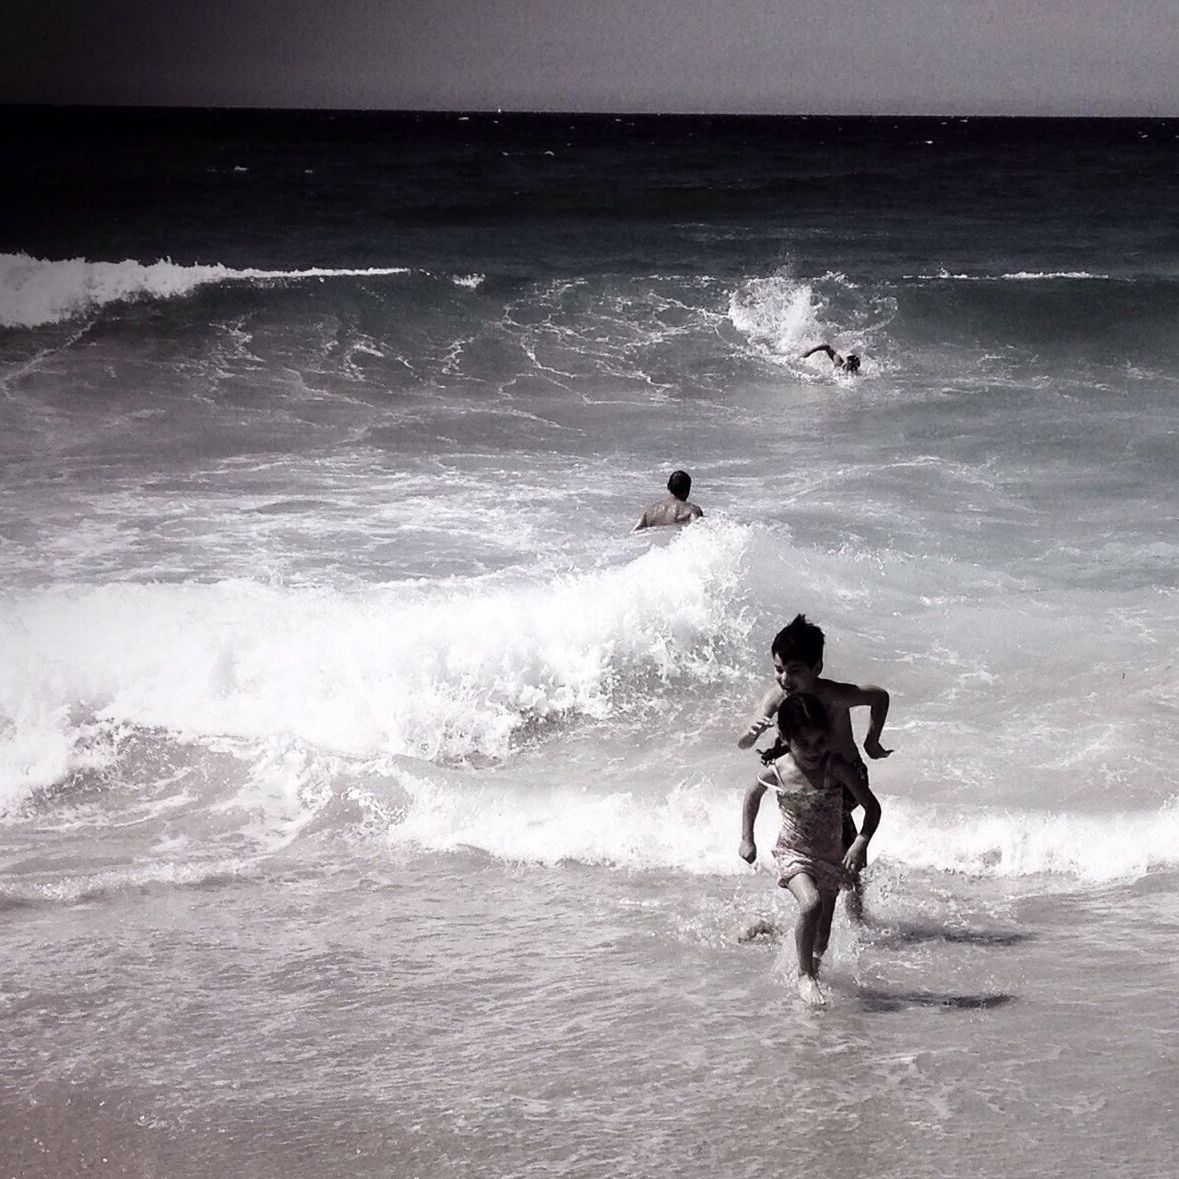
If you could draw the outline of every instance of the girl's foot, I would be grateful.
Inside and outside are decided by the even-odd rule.
[[[805,1004],[809,1006],[817,1007],[826,1005],[826,998],[818,983],[817,979],[808,975],[800,975],[798,981],[798,988],[800,997]]]

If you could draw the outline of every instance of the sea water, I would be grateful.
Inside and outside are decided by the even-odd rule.
[[[1179,458],[1179,241],[1174,220],[1179,121],[784,119],[7,110],[0,243],[0,1176],[283,1176],[1130,1175],[1172,1174],[1175,1133],[1179,694],[1174,476]],[[889,689],[888,759],[870,764],[884,818],[871,850],[864,928],[837,916],[821,1012],[801,1008],[793,986],[790,897],[774,886],[772,807],[762,807],[755,868],[737,858],[741,799],[758,763],[734,743],[769,681],[771,636],[799,611],[826,629],[825,674]],[[705,519],[682,531],[628,532],[676,466],[689,470]],[[864,359],[854,379],[804,349],[824,341]],[[781,932],[743,943],[758,920]]]

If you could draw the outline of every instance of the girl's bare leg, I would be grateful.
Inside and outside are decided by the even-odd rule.
[[[794,930],[800,975],[813,977],[815,973],[813,958],[817,931],[822,912],[823,900],[810,876],[802,872],[791,877],[786,886],[799,904],[799,915]]]

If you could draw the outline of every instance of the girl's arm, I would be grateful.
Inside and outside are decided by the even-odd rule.
[[[759,782],[755,782],[745,794],[742,812],[742,838],[738,853],[747,863],[753,863],[756,859],[757,853],[754,838],[754,827],[762,796],[767,788]]]
[[[841,761],[835,777],[848,790],[863,809],[864,815],[860,832],[846,851],[843,861],[845,867],[853,871],[859,871],[865,865],[867,845],[878,828],[881,817],[880,803],[864,778],[847,761]]]

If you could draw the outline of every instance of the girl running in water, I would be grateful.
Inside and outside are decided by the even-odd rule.
[[[865,863],[867,846],[880,821],[880,804],[862,776],[846,759],[828,750],[831,725],[823,704],[816,696],[804,693],[786,697],[776,714],[780,741],[762,755],[767,767],[745,796],[740,856],[751,864],[756,860],[754,825],[763,793],[769,788],[777,795],[782,827],[773,854],[778,866],[779,885],[789,890],[800,907],[795,933],[799,970],[799,992],[804,1001],[816,1006],[826,1002],[817,980],[819,960],[826,949],[837,893]],[[841,836],[842,792],[846,788],[865,811],[861,830],[845,851]]]

